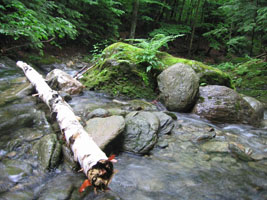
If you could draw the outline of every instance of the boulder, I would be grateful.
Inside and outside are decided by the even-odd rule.
[[[158,77],[158,84],[160,92],[160,97],[168,109],[174,111],[188,111],[193,105],[196,99],[198,92],[199,83],[199,79],[194,71],[190,66],[185,64],[178,63],[163,71]]]
[[[93,139],[96,143],[102,150],[114,139],[124,130],[125,124],[124,118],[121,116],[110,116],[112,117],[102,118],[94,118],[87,121],[86,124],[85,130],[93,137]]]
[[[132,112],[127,115],[125,120],[126,122],[126,127],[124,133],[124,142],[123,146],[124,150],[140,154],[145,154],[149,152],[153,147],[157,141],[158,135],[158,130],[160,126],[160,122],[157,116],[150,112],[141,111],[139,112]]]
[[[232,89],[228,88],[224,86],[210,85],[211,86],[200,87],[200,92],[199,98],[196,104],[193,109],[193,113],[212,121],[220,123],[238,123],[256,125],[260,124],[260,117],[256,114],[255,110],[251,107],[249,103],[242,98],[237,92]]]
[[[78,94],[82,92],[84,87],[80,82],[70,76],[70,75],[63,71],[58,69],[55,69],[46,75],[46,80],[51,88],[55,90],[58,90],[63,91],[69,94]]]

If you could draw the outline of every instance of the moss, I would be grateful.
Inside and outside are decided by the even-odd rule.
[[[239,65],[232,71],[229,73],[231,73],[237,88],[238,88],[238,92],[256,98],[261,101],[267,103],[267,93],[266,89],[267,85],[267,63],[262,60],[256,60],[254,59]]]
[[[159,61],[164,64],[157,69],[153,69],[148,72],[146,70],[149,64],[140,62],[139,57],[145,54],[145,50],[122,42],[118,42],[109,46],[103,51],[102,56],[103,59],[92,69],[86,74],[82,80],[85,86],[92,90],[96,90],[106,92],[115,95],[125,95],[129,97],[151,98],[155,98],[156,95],[155,90],[157,87],[157,82],[156,78],[163,70],[172,65],[178,63],[182,63],[187,64],[193,68],[200,78],[200,84],[211,84],[224,85],[232,87],[231,79],[227,74],[215,68],[206,65],[200,62],[175,57],[163,52],[159,52],[157,55]]]
[[[177,63],[182,63],[191,66],[198,75],[200,79],[199,84],[200,82],[200,85],[208,84],[213,85],[223,85],[232,88],[234,88],[234,86],[229,75],[229,74],[226,73],[216,68],[206,65],[203,63],[197,61],[180,58],[172,56],[166,53],[162,53],[161,52],[160,57],[166,68],[167,67],[173,65]]]
[[[105,59],[102,63],[97,65],[94,69],[89,71],[84,77],[82,81],[86,87],[92,90],[96,90],[109,93],[115,96],[124,95],[129,97],[133,97],[144,98],[152,99],[156,97],[156,95],[153,90],[155,87],[149,77],[146,77],[148,81],[146,84],[143,80],[144,77],[140,76],[140,74],[145,74],[141,71],[145,69],[139,69],[133,64],[128,61],[122,60]]]

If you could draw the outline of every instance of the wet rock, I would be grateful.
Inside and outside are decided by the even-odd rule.
[[[125,117],[125,116],[130,112],[119,108],[110,108],[108,109],[107,109],[111,116],[112,115],[120,115]]]
[[[72,170],[77,170],[79,169],[79,165],[78,162],[75,161],[73,155],[72,150],[71,152],[70,148],[65,145],[62,146],[63,162]]]
[[[229,151],[228,146],[228,142],[216,141],[210,141],[206,142],[202,144],[201,145],[201,149],[206,152],[211,153],[228,153]]]
[[[21,91],[28,87],[30,83],[26,82],[26,78],[17,78],[16,81],[12,82],[9,86],[9,88],[5,90],[0,93],[0,106],[2,106],[6,104],[16,100],[24,96]]]
[[[85,130],[91,135],[98,146],[102,149],[119,135],[124,129],[125,125],[125,121],[123,117],[121,116],[110,116],[112,117],[100,118],[93,118],[86,122],[86,125]]]
[[[1,196],[1,200],[25,200],[34,199],[34,195],[33,191],[19,191],[15,193],[13,192],[9,192],[2,195]]]
[[[89,113],[88,114],[86,117],[86,120],[88,120],[92,118],[99,117],[101,118],[109,116],[109,112],[106,110],[102,108],[97,108],[99,109],[96,109]]]
[[[160,124],[158,117],[152,113],[148,112],[141,111],[139,112],[132,112],[127,115],[125,121],[126,119],[126,127],[124,133],[124,142],[123,146],[126,151],[130,151],[136,153],[144,154],[149,152],[153,147],[157,141],[157,135]]]
[[[62,199],[70,199],[71,195],[75,188],[75,184],[79,181],[78,179],[72,176],[66,174],[64,175],[58,176],[49,181],[42,190],[39,198],[37,199],[39,200],[43,200]],[[77,187],[76,190],[78,190]]]
[[[214,132],[205,132],[203,133],[202,133],[198,136],[197,137],[195,140],[195,141],[200,142],[201,142],[213,139],[214,137],[215,139],[216,133]]]
[[[172,118],[173,117],[171,117],[163,112],[153,112],[153,114],[154,114],[158,117],[160,124],[159,130],[158,132],[158,136],[163,136],[161,135],[169,134],[172,130],[174,126],[174,122]]]
[[[61,145],[57,140],[57,138],[55,134],[50,134],[45,136],[39,141],[38,146],[38,157],[40,164],[41,165],[43,169],[51,169],[55,168],[58,164],[60,159],[61,151]]]
[[[65,72],[58,69],[56,69],[47,74],[46,79],[46,80],[52,89],[56,90],[60,90],[72,95],[73,94],[78,94],[82,92],[84,87],[80,82],[73,78],[68,74]]]
[[[136,100],[132,100],[128,102],[130,104],[124,109],[134,111],[142,111],[140,110],[147,111],[156,111],[157,109],[157,107],[151,103],[143,100],[135,99]]]
[[[161,73],[158,77],[158,83],[160,92],[160,96],[166,106],[169,110],[176,111],[188,111],[193,105],[196,99],[198,93],[199,81],[198,77],[194,71],[189,65],[178,63],[168,68]]]
[[[209,120],[222,123],[240,123],[256,125],[259,123],[259,118],[256,118],[256,113],[248,103],[235,91],[224,86],[209,85],[211,86],[200,87],[200,96],[192,112],[203,117]]]
[[[253,109],[254,111],[254,116],[251,117],[254,119],[255,119],[260,122],[263,119],[264,115],[264,106],[261,102],[256,99],[252,97],[247,96],[243,96],[243,99],[248,102]]]
[[[0,173],[6,175],[10,181],[16,183],[20,181],[25,177],[31,174],[32,173],[32,169],[31,165],[23,161],[17,160],[5,159],[3,160],[2,161],[0,167]]]
[[[233,142],[230,142],[229,145],[229,149],[233,155],[242,160],[246,161],[250,161],[254,160],[251,155],[252,155],[253,152],[252,149],[241,144]]]

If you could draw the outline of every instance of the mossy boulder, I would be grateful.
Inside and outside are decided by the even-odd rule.
[[[200,62],[175,57],[163,52],[158,52],[156,56],[158,60],[163,65],[159,65],[156,69],[152,68],[148,73],[146,68],[150,65],[146,62],[142,62],[138,59],[143,56],[148,56],[146,50],[126,43],[118,42],[107,47],[103,52],[102,58],[95,67],[94,67],[87,72],[82,80],[85,86],[92,90],[96,90],[110,93],[116,96],[119,95],[123,95],[131,97],[154,99],[157,95],[157,81],[156,77],[165,69],[177,63],[181,63],[186,64],[195,71],[200,80],[200,84],[211,84],[222,85],[230,87],[233,87],[231,80],[227,73],[225,73],[218,69],[206,65]]]

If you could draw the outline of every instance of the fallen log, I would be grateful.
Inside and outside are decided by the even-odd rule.
[[[46,104],[50,109],[52,118],[56,119],[62,132],[63,133],[67,143],[73,152],[74,160],[79,162],[83,172],[88,178],[80,189],[80,191],[84,191],[84,187],[92,185],[95,190],[106,190],[109,184],[114,173],[113,166],[112,162],[115,161],[113,157],[109,159],[106,155],[97,145],[93,140],[91,136],[86,132],[73,112],[72,108],[61,98],[57,91],[51,89],[40,74],[30,66],[25,63],[21,61],[17,61],[17,66],[23,70],[27,78],[35,88],[38,93],[38,95]]]

